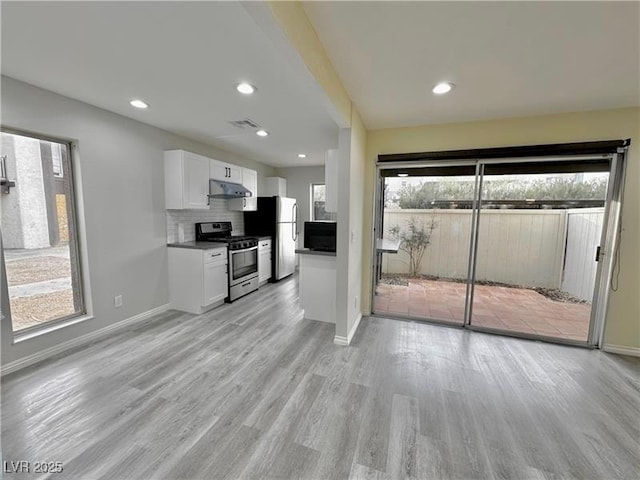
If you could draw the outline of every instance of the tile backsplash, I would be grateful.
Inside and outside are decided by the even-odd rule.
[[[179,236],[180,227],[184,233],[184,241],[195,241],[195,223],[209,221],[213,222],[220,221],[232,221],[233,235],[244,235],[244,216],[242,212],[232,211],[228,211],[228,200],[222,199],[211,199],[211,203],[210,210],[166,210],[167,230],[167,243],[174,243],[180,241]]]

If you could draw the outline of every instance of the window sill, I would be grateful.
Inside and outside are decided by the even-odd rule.
[[[42,327],[22,333],[20,332],[14,333],[13,344],[17,344],[40,336],[45,335],[64,328],[93,319],[93,315],[85,314],[85,315],[62,321],[49,325],[43,325]]]

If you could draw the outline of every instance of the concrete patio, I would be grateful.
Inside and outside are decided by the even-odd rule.
[[[591,305],[584,303],[574,303],[551,300],[533,290],[496,286],[477,285],[475,289],[472,321],[472,325],[523,333],[581,341],[586,341],[588,333]],[[463,322],[466,284],[453,282],[418,279],[410,279],[408,286],[381,284],[377,285],[374,303],[374,313],[382,315],[392,315],[430,319],[459,324]]]

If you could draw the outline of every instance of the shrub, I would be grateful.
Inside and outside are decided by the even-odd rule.
[[[408,254],[409,258],[409,275],[416,278],[420,273],[422,260],[428,246],[430,245],[433,232],[437,226],[437,222],[435,221],[435,217],[432,216],[425,226],[424,222],[419,222],[416,217],[411,217],[407,222],[407,228],[402,230],[397,225],[389,229],[389,233],[395,238],[401,240],[400,249]]]

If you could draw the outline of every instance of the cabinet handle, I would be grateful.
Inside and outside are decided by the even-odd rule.
[[[216,254],[212,254],[211,257],[217,257],[222,255],[222,253],[218,253]]]
[[[246,207],[246,198],[243,198],[243,207]]]

